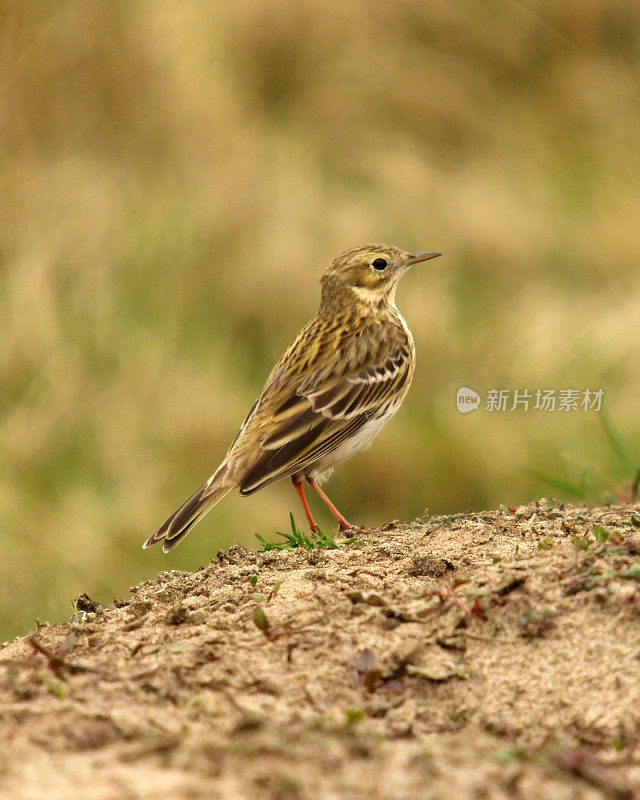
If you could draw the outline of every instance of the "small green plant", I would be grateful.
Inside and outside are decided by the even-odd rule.
[[[359,708],[349,708],[344,711],[344,724],[346,729],[351,730],[358,726],[363,720],[365,715],[363,710]]]
[[[592,542],[592,540],[587,536],[582,537],[573,537],[572,542],[576,549],[583,550],[587,550]]]
[[[610,537],[610,533],[603,528],[599,526],[595,526],[592,531],[593,534],[596,540],[603,543],[607,541]]]
[[[554,546],[554,542],[552,536],[548,533],[543,539],[538,542],[537,547],[539,549],[550,549]]]
[[[279,581],[275,581],[268,595],[266,595],[261,592],[252,592],[251,598],[255,604],[252,614],[252,620],[255,625],[267,638],[271,638],[271,624],[267,615],[262,606],[263,603],[268,604],[277,596],[281,585]],[[255,573],[249,576],[249,582],[252,589],[255,588],[258,581],[258,577]]]
[[[262,607],[258,603],[253,610],[252,619],[257,628],[263,632],[268,638],[270,627],[270,623],[268,618]]]
[[[292,513],[290,516],[291,533],[283,533],[278,531],[277,535],[283,537],[284,541],[268,541],[259,534],[254,534],[262,546],[260,552],[264,552],[272,550],[292,550],[297,548],[310,549],[339,549],[343,544],[336,542],[332,534],[328,534],[318,528],[315,533],[305,534],[296,524]],[[354,538],[344,542],[350,544],[354,543],[358,540]]]
[[[266,598],[267,603],[276,597],[281,587],[281,583],[277,580],[273,585],[267,597],[263,592],[256,591],[252,593],[252,598],[255,603],[262,603]],[[249,584],[253,589],[256,587],[258,580],[258,574],[253,574],[249,576]]]
[[[55,696],[59,700],[66,700],[69,693],[69,689],[62,681],[54,679],[51,676],[44,673],[40,673],[39,677],[41,681],[46,687],[51,694]]]
[[[631,567],[624,571],[620,576],[625,579],[640,580],[640,567],[636,566],[635,567]]]

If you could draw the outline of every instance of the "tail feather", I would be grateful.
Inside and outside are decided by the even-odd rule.
[[[166,554],[177,545],[186,535],[190,530],[220,499],[230,491],[233,487],[227,484],[216,486],[210,481],[204,485],[181,506],[175,513],[171,515],[161,527],[144,542],[143,550],[163,541],[163,550]]]

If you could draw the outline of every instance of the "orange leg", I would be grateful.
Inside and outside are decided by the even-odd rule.
[[[337,520],[339,522],[340,530],[343,531],[347,530],[353,527],[339,511],[329,499],[319,486],[315,479],[307,477],[307,480],[310,486],[315,490],[326,505],[332,514]]]
[[[315,533],[318,530],[314,520],[307,500],[303,488],[302,481],[292,477],[292,483],[300,498],[302,504],[310,526],[311,531]]]

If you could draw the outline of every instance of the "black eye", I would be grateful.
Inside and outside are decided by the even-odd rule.
[[[388,264],[388,262],[383,258],[376,258],[372,263],[373,267],[378,270],[382,270],[386,268]]]

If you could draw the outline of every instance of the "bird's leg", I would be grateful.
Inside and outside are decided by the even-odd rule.
[[[310,508],[303,489],[302,481],[292,476],[292,483],[300,498],[302,504],[312,532],[314,533],[317,531],[317,527],[312,515]]]
[[[315,490],[339,523],[340,531],[345,531],[353,527],[339,511],[322,490],[314,478],[307,477],[307,480],[310,486]]]

